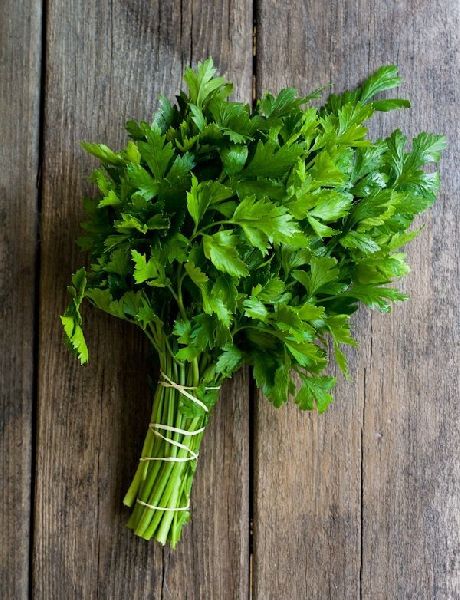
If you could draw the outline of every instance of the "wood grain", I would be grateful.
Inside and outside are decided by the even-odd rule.
[[[7,0],[2,2],[0,24],[0,195],[0,454],[0,595],[4,598],[22,599],[27,597],[29,584],[29,547],[31,504],[32,420],[34,372],[33,368],[34,338],[35,271],[37,236],[37,183],[39,155],[39,119],[41,32],[41,1],[27,0],[21,3]]]
[[[124,526],[128,515],[120,503],[136,464],[150,411],[151,393],[147,373],[154,377],[156,364],[141,336],[120,322],[88,310],[86,317],[92,362],[82,369],[63,348],[58,316],[65,305],[64,292],[72,270],[84,260],[73,244],[81,214],[81,196],[92,189],[86,178],[94,164],[78,147],[81,139],[123,144],[122,124],[129,118],[149,118],[158,93],[175,94],[184,67],[210,54],[235,83],[240,99],[251,98],[253,3],[247,0],[144,2],[113,0],[47,0],[44,96],[41,253],[40,269],[36,270],[37,191],[42,3],[34,0],[18,3],[4,0],[0,22],[0,199],[1,378],[0,411],[0,597],[19,599],[29,597],[29,549],[33,538],[32,597],[45,600],[82,598],[241,599],[249,596],[249,463],[248,372],[226,385],[203,446],[193,494],[193,519],[175,553],[134,537]],[[275,411],[261,398],[256,400],[254,431],[254,543],[252,596],[254,600],[279,599],[454,600],[460,597],[459,351],[458,183],[459,93],[459,5],[446,0],[341,2],[257,0],[257,91],[293,85],[304,91],[332,82],[341,90],[383,63],[398,63],[406,82],[401,94],[412,99],[413,109],[376,118],[371,132],[378,137],[398,126],[410,135],[424,129],[448,133],[449,147],[442,164],[443,190],[421,237],[407,249],[413,272],[401,286],[412,298],[389,316],[361,311],[355,320],[355,332],[362,345],[350,354],[353,383],[339,383],[336,405],[324,416],[300,414],[294,407]],[[32,410],[34,394],[34,344],[39,360],[35,517],[31,522]],[[35,286],[40,274],[39,346],[34,333]]]
[[[393,60],[400,64],[405,81],[403,91],[412,101],[412,110],[385,117],[373,130],[379,136],[400,124],[403,131],[412,136],[423,130],[445,133],[450,143],[441,164],[442,192],[432,211],[419,221],[427,222],[425,232],[407,249],[412,272],[402,286],[412,299],[396,309],[391,319],[379,314],[372,315],[372,350],[366,375],[366,402],[364,416],[363,454],[363,545],[362,596],[379,600],[399,597],[420,600],[460,598],[460,466],[459,455],[460,421],[459,398],[460,333],[459,286],[459,211],[458,207],[459,117],[460,90],[458,85],[460,72],[459,50],[460,14],[458,4],[440,0],[434,2],[381,4],[376,2],[370,4],[369,32],[372,39],[383,22],[388,32],[380,44],[371,44],[369,52],[370,67]]]
[[[340,380],[335,393],[337,402],[322,416],[301,413],[295,406],[287,406],[276,412],[262,397],[257,404],[255,430],[254,569],[254,598],[258,600],[286,597],[286,590],[293,591],[293,597],[311,600],[358,598],[360,589],[361,538],[361,429],[364,400],[363,376],[368,350],[369,315],[363,312],[354,321],[354,327],[361,344],[360,350],[350,353],[351,384]],[[336,12],[340,12],[339,3],[293,2],[288,6],[263,0],[259,3],[257,58],[257,86],[259,95],[265,89],[277,90],[292,84],[303,92],[333,81],[341,88],[369,70],[361,50],[345,53],[343,46],[330,56],[336,38],[351,43],[352,31],[361,29],[367,15],[361,13],[363,6],[347,3],[347,23],[341,23]],[[272,68],[273,56],[277,56],[277,69]]]
[[[354,324],[361,345],[351,364],[354,383],[338,385],[336,405],[323,417],[301,415],[293,408],[277,412],[261,402],[257,404],[255,436],[255,517],[254,598],[290,598],[443,599],[460,598],[459,538],[460,486],[458,451],[458,323],[458,202],[453,192],[458,182],[454,165],[458,164],[458,9],[449,2],[292,2],[288,4],[260,0],[258,13],[257,90],[295,84],[303,91],[331,82],[340,90],[384,63],[398,63],[407,82],[402,92],[413,100],[413,111],[388,115],[376,121],[372,133],[381,134],[399,126],[413,134],[425,128],[448,133],[451,146],[443,162],[444,192],[429,217],[426,231],[408,250],[413,273],[403,287],[413,296],[410,302],[395,309],[391,317],[361,313]]]
[[[128,515],[120,503],[135,468],[149,416],[151,392],[146,381],[146,373],[154,371],[155,364],[139,334],[120,323],[92,312],[86,316],[91,356],[90,364],[82,369],[63,349],[58,317],[64,306],[64,291],[72,269],[82,262],[73,245],[81,215],[81,196],[90,189],[85,177],[93,163],[78,149],[81,138],[120,146],[123,140],[122,125],[129,117],[149,118],[159,92],[172,96],[178,91],[184,66],[212,53],[218,65],[234,79],[241,97],[250,98],[252,67],[251,44],[252,12],[247,0],[212,2],[162,2],[54,0],[48,2],[43,210],[43,243],[40,291],[41,309],[37,489],[33,584],[34,597],[41,599],[82,598],[160,598],[165,599],[244,598],[248,592],[248,435],[247,386],[244,374],[226,387],[203,446],[193,497],[193,524],[186,529],[180,548],[174,553],[139,539],[124,527]]]

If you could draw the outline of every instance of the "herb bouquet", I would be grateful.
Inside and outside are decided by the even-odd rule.
[[[412,141],[412,151],[406,150],[406,137],[398,130],[385,140],[368,141],[364,124],[375,112],[410,106],[406,99],[374,99],[375,94],[399,85],[396,66],[383,66],[358,89],[330,97],[320,109],[308,105],[319,93],[301,98],[293,88],[284,89],[275,97],[267,93],[252,110],[248,105],[227,101],[233,86],[216,73],[210,58],[184,74],[189,93],[181,92],[175,106],[163,97],[152,123],[129,121],[126,126],[130,138],[124,150],[116,152],[101,144],[83,143],[84,148],[99,159],[102,166],[92,174],[99,191],[97,198],[84,200],[87,214],[80,246],[90,254],[91,267],[79,270],[72,276],[71,301],[61,319],[69,344],[83,363],[89,359],[79,310],[83,300],[142,329],[157,353],[161,373],[140,461],[123,503],[133,508],[128,525],[139,536],[175,546],[189,517],[191,488],[201,441],[222,382],[244,364],[250,365],[258,388],[278,408],[292,396],[299,409],[324,411],[331,402],[334,378],[324,373],[332,353],[342,371],[348,376],[343,344],[354,345],[348,322],[360,303],[387,313],[391,303],[406,296],[387,284],[409,271],[400,248],[418,234],[408,230],[415,216],[433,204],[439,185],[438,172],[424,172],[424,164],[438,161],[445,144],[442,136],[421,133]],[[293,373],[301,385],[296,390]]]

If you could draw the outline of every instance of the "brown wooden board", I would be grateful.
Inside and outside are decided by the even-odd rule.
[[[366,387],[363,445],[363,541],[362,596],[379,600],[390,597],[416,598],[422,600],[460,598],[460,408],[459,348],[460,334],[459,211],[458,192],[460,75],[459,46],[460,18],[459,6],[448,1],[406,2],[386,6],[375,3],[369,22],[370,36],[375,37],[384,23],[388,32],[382,42],[369,46],[370,67],[393,60],[400,64],[405,83],[402,90],[411,100],[413,110],[387,116],[372,129],[376,136],[381,136],[400,124],[403,131],[412,137],[423,129],[446,134],[449,146],[441,163],[442,190],[438,201],[431,212],[418,222],[426,222],[426,230],[407,248],[412,271],[402,287],[412,299],[396,309],[391,320],[377,313],[372,318],[373,339],[365,383]]]
[[[246,0],[211,2],[166,2],[49,0],[47,15],[47,40],[41,279],[40,284],[40,341],[37,479],[33,584],[34,597],[46,600],[67,598],[162,598],[166,599],[243,598],[248,594],[249,557],[248,478],[248,387],[245,373],[226,386],[203,445],[192,499],[193,519],[175,553],[135,537],[125,526],[128,515],[121,502],[134,470],[149,419],[151,396],[146,377],[156,365],[140,335],[121,323],[87,310],[86,315],[91,358],[88,366],[80,367],[63,346],[58,316],[65,306],[64,293],[72,270],[83,261],[74,245],[81,216],[81,196],[92,189],[86,178],[94,164],[78,147],[81,139],[121,145],[125,138],[122,128],[127,118],[150,118],[159,92],[173,97],[179,88],[184,67],[212,53],[219,67],[235,81],[240,98],[250,99],[252,70],[252,5]]]
[[[0,598],[9,598],[90,598],[237,599],[249,597],[249,504],[254,504],[254,544],[252,592],[253,599],[454,599],[460,597],[459,351],[458,187],[459,7],[446,0],[430,2],[281,2],[257,1],[256,91],[294,85],[303,91],[332,82],[341,91],[384,63],[397,63],[406,82],[400,93],[412,99],[413,110],[385,115],[373,121],[372,134],[379,137],[400,126],[409,136],[425,129],[448,134],[449,146],[442,163],[443,190],[440,199],[427,218],[424,233],[407,249],[413,272],[401,286],[412,298],[389,316],[361,310],[354,323],[360,348],[350,353],[353,383],[339,382],[336,403],[325,416],[302,414],[292,407],[276,410],[257,397],[252,441],[248,413],[249,380],[247,370],[226,385],[203,446],[192,499],[193,519],[175,553],[139,539],[124,527],[128,514],[121,502],[137,462],[150,411],[151,394],[146,374],[155,375],[155,362],[140,334],[114,319],[86,310],[91,362],[81,368],[63,346],[58,316],[65,306],[65,285],[83,258],[74,245],[81,216],[81,197],[93,188],[86,178],[95,163],[78,148],[81,139],[120,145],[126,140],[122,127],[127,118],[150,118],[158,94],[175,95],[184,67],[210,54],[235,83],[239,99],[251,99],[253,3],[248,0],[210,2],[50,1],[46,2],[46,48],[41,49],[41,1],[5,2],[0,20],[0,177],[2,234],[0,244],[1,333],[0,474],[2,509],[0,513]],[[37,174],[40,153],[42,158],[41,255],[37,265]],[[33,452],[34,353],[39,376],[36,433]],[[40,278],[39,339],[34,331],[36,280]],[[253,498],[249,498],[250,444],[253,448]],[[44,120],[39,124],[41,56]],[[31,471],[36,462],[34,497]],[[31,538],[33,573],[29,573]]]
[[[355,322],[355,333],[362,346],[353,354],[351,367],[354,383],[339,383],[336,403],[325,416],[301,415],[292,407],[277,412],[261,400],[257,403],[255,429],[255,510],[254,599],[296,598],[439,599],[460,597],[459,535],[460,505],[458,375],[459,354],[458,265],[458,175],[458,7],[449,1],[421,2],[292,2],[288,3],[260,0],[257,18],[257,92],[296,84],[303,92],[333,82],[337,90],[352,85],[382,64],[397,63],[406,81],[402,94],[412,99],[412,111],[393,113],[375,121],[371,132],[379,136],[399,126],[410,135],[424,129],[447,134],[451,143],[442,164],[443,193],[427,220],[425,232],[407,249],[413,272],[402,286],[413,298],[406,304],[395,308],[392,316],[361,312]]]
[[[29,544],[31,512],[32,417],[34,379],[33,358],[35,343],[34,331],[37,230],[37,185],[39,154],[39,116],[41,37],[41,1],[29,0],[19,3],[7,0],[1,5],[0,30],[0,319],[0,578],[0,597],[20,600],[27,597],[29,586]]]

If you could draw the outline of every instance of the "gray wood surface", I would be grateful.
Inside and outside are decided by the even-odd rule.
[[[88,313],[88,326],[91,361],[84,369],[64,350],[58,317],[64,306],[64,290],[72,269],[82,262],[73,243],[81,215],[81,196],[91,189],[85,178],[94,164],[78,147],[81,139],[120,145],[125,137],[121,128],[128,118],[150,118],[158,93],[177,94],[184,67],[212,53],[218,66],[235,80],[240,97],[250,99],[252,68],[252,8],[246,0],[231,2],[108,2],[72,0],[64,2],[48,1],[42,233],[42,263],[40,287],[40,345],[36,519],[33,580],[33,596],[44,600],[82,598],[161,598],[165,599],[244,598],[248,592],[249,561],[248,470],[248,386],[245,374],[226,387],[205,440],[192,498],[193,523],[185,529],[183,541],[175,553],[139,539],[124,527],[129,512],[122,508],[122,499],[134,471],[149,418],[151,395],[145,376],[156,367],[140,335],[114,320]]]
[[[355,83],[381,64],[397,63],[406,81],[401,94],[412,99],[413,109],[376,119],[371,131],[379,136],[398,126],[411,135],[425,129],[448,134],[450,145],[442,164],[443,193],[427,220],[426,230],[407,250],[414,271],[402,286],[413,298],[389,316],[361,312],[354,324],[361,346],[351,360],[354,383],[338,385],[336,405],[323,417],[299,415],[294,407],[280,413],[261,403],[257,403],[255,453],[255,514],[254,597],[260,600],[293,597],[320,600],[328,598],[405,599],[454,599],[460,597],[459,537],[460,526],[459,420],[458,197],[458,119],[459,115],[458,4],[446,1],[424,2],[291,2],[287,4],[260,0],[258,13],[257,90],[295,84],[303,91],[333,82],[338,90]]]
[[[29,586],[29,553],[31,526],[32,411],[34,391],[34,307],[35,303],[37,220],[37,184],[39,156],[39,119],[41,32],[41,2],[33,0],[18,3],[13,0],[5,0],[1,3],[0,30],[0,313],[0,597],[21,600],[27,597]]]
[[[273,600],[453,600],[460,599],[459,327],[458,204],[459,70],[459,4],[446,0],[389,2],[237,0],[199,1],[45,0],[3,1],[0,7],[0,288],[1,292],[0,371],[0,599],[53,599]],[[86,312],[91,361],[83,368],[64,349],[58,317],[65,305],[65,285],[83,258],[73,242],[82,215],[81,198],[93,188],[86,178],[95,164],[78,146],[81,139],[121,145],[125,139],[122,127],[127,118],[149,118],[159,93],[172,96],[178,91],[184,67],[210,55],[235,83],[238,97],[250,101],[254,74],[257,93],[294,85],[304,92],[332,82],[337,90],[354,84],[383,63],[397,63],[406,82],[400,95],[411,98],[413,109],[375,118],[371,130],[378,137],[400,126],[409,136],[425,129],[448,134],[449,146],[442,163],[443,188],[440,199],[426,218],[425,232],[407,249],[413,273],[401,284],[412,300],[396,307],[391,316],[359,311],[354,328],[361,347],[350,353],[352,383],[339,382],[335,405],[323,416],[302,414],[292,406],[277,411],[256,395],[252,414],[249,410],[250,382],[247,370],[226,385],[203,445],[192,497],[193,519],[175,553],[137,538],[125,526],[128,515],[121,502],[137,462],[149,417],[152,392],[146,377],[155,373],[155,362],[140,334],[122,323],[90,310]],[[41,205],[41,250],[37,261],[37,207]],[[257,22],[257,51],[254,65],[252,54],[253,13]],[[41,186],[35,186],[41,157]],[[42,9],[46,14],[42,48]],[[250,517],[255,533],[250,546]]]

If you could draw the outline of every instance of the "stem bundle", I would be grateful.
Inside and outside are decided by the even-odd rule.
[[[139,536],[147,540],[153,538],[163,544],[168,542],[173,548],[180,539],[182,528],[190,519],[190,495],[199,449],[208,417],[207,413],[193,417],[187,417],[180,411],[181,391],[167,383],[168,379],[182,386],[193,388],[197,387],[199,374],[193,367],[178,366],[174,361],[165,365],[167,372],[163,371],[155,393],[151,420],[145,439],[139,464],[132,482],[124,500],[124,504],[134,508],[127,525]]]

